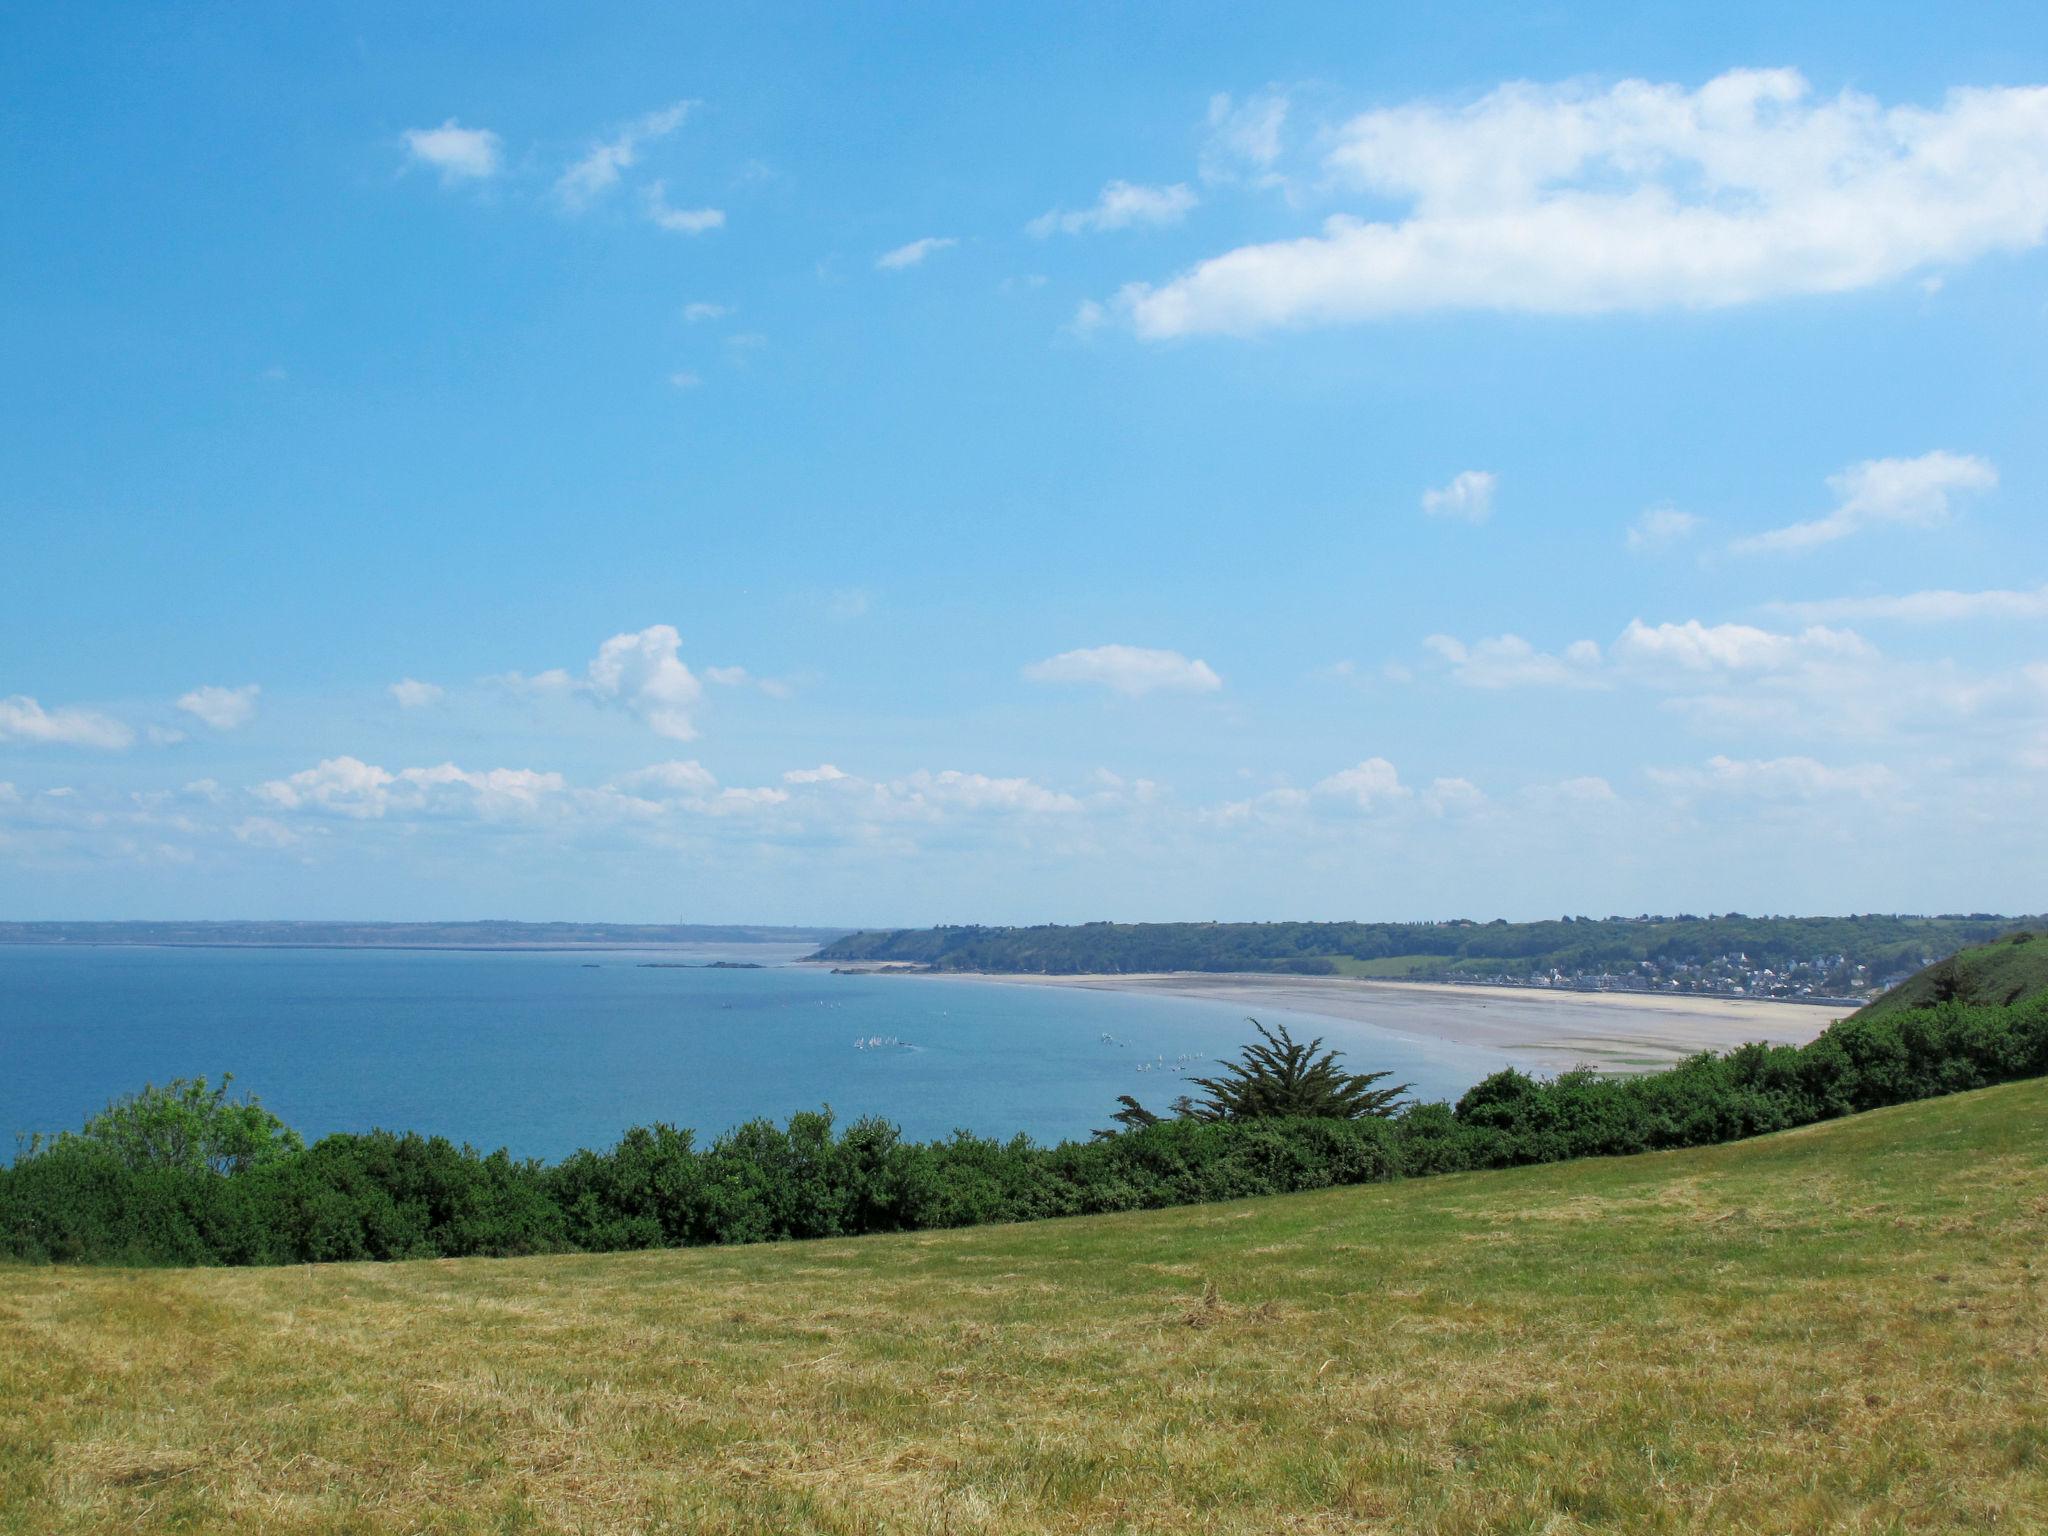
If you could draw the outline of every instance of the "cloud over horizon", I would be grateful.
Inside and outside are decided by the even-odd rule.
[[[1040,683],[1097,685],[1133,699],[1154,692],[1213,692],[1223,687],[1221,678],[1202,660],[1190,658],[1176,651],[1114,644],[1064,652],[1024,667],[1022,674],[1027,680]]]

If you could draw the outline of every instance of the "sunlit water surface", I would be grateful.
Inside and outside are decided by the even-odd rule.
[[[551,1160],[582,1146],[609,1146],[626,1126],[662,1120],[712,1134],[747,1119],[830,1105],[841,1121],[876,1114],[921,1140],[964,1128],[985,1135],[1085,1139],[1127,1092],[1160,1109],[1251,1034],[1240,1007],[1207,1001],[967,981],[835,974],[789,964],[801,949],[734,945],[661,953],[87,948],[0,946],[0,1134],[74,1128],[113,1097],[155,1080],[226,1071],[309,1138],[335,1131],[408,1128]],[[1424,1097],[1452,1097],[1506,1060],[1488,1052],[1272,1011],[1261,1019],[1344,1040],[1354,1070],[1390,1068]],[[758,970],[701,969],[716,959],[763,963]]]

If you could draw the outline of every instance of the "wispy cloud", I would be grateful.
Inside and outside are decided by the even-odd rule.
[[[83,746],[118,751],[132,744],[135,734],[131,728],[108,715],[78,707],[62,707],[46,711],[33,697],[18,695],[0,698],[0,742]]]
[[[726,222],[725,211],[714,207],[678,208],[670,205],[666,198],[665,183],[659,180],[648,185],[643,202],[649,220],[664,231],[694,236],[722,228]]]
[[[1770,603],[1768,608],[1798,621],[1824,624],[1848,621],[1892,621],[1923,624],[1937,624],[1986,619],[2048,619],[2048,585],[2030,590],[1991,589],[1971,592],[1934,589],[1896,595],[1879,595]]]
[[[1576,641],[1558,655],[1541,652],[1520,635],[1504,634],[1467,643],[1445,634],[1434,634],[1425,639],[1425,646],[1448,665],[1452,679],[1463,686],[1493,690],[1536,686],[1595,687],[1602,685],[1600,646],[1590,640]]]
[[[260,686],[252,683],[238,687],[201,686],[176,699],[176,707],[214,729],[221,731],[233,730],[253,719],[256,713]]]
[[[1701,525],[1702,518],[1668,504],[1645,509],[1627,529],[1626,545],[1631,552],[1642,554],[1659,552],[1689,539]]]
[[[1056,233],[1077,234],[1120,230],[1140,226],[1163,226],[1180,222],[1200,201],[1188,185],[1148,186],[1117,180],[1105,185],[1092,206],[1075,210],[1053,209],[1030,222],[1026,231],[1041,239]]]
[[[1100,686],[1130,698],[1154,692],[1214,692],[1222,687],[1222,679],[1202,660],[1189,658],[1178,651],[1113,644],[1062,653],[1025,667],[1022,674],[1029,681],[1053,684],[1078,684]]]
[[[1201,177],[1206,182],[1268,181],[1283,150],[1285,126],[1291,106],[1286,93],[1270,89],[1240,100],[1222,92],[1211,97],[1207,112],[1208,135],[1200,155]]]
[[[1422,510],[1429,516],[1478,524],[1489,520],[1493,509],[1493,500],[1498,481],[1494,473],[1481,470],[1467,470],[1459,473],[1445,486],[1425,491],[1421,499]]]
[[[1717,754],[1701,768],[1648,769],[1649,779],[1669,789],[1690,794],[1714,794],[1756,799],[1809,801],[1847,795],[1867,798],[1887,794],[1897,786],[1898,776],[1883,764],[1865,764],[1834,768],[1806,755],[1744,761]]]
[[[1670,675],[1779,672],[1820,662],[1858,661],[1875,657],[1875,650],[1856,632],[1814,625],[1798,633],[1780,633],[1738,623],[1707,624],[1695,619],[1652,625],[1633,619],[1610,648],[1613,660],[1643,672]]]
[[[426,708],[439,702],[445,697],[445,689],[439,685],[408,677],[391,685],[388,690],[390,695],[401,708],[410,709]]]
[[[904,270],[921,265],[929,256],[955,246],[959,243],[956,237],[934,237],[919,238],[884,253],[877,258],[875,264],[878,269],[890,271]]]
[[[1129,285],[1120,302],[1140,336],[1154,338],[1342,323],[1442,309],[1512,310],[1556,314],[1724,307],[1785,296],[1853,291],[1999,251],[2035,248],[2048,234],[2048,87],[1954,89],[1938,107],[1888,106],[1856,91],[1819,99],[1795,69],[1738,69],[1694,87],[1644,81],[1505,84],[1470,104],[1415,103],[1363,112],[1338,130],[1321,167],[1327,179],[1364,197],[1408,200],[1407,216],[1391,220],[1337,214],[1315,235],[1231,249],[1157,286]]]
[[[1865,460],[1829,477],[1827,483],[1837,502],[1825,516],[1740,539],[1730,547],[1737,553],[1801,553],[1845,538],[1870,527],[1888,525],[1934,527],[1949,521],[1953,497],[1960,492],[1989,490],[1998,483],[1995,468],[1982,458],[1939,450],[1914,458]]]
[[[636,119],[610,139],[599,142],[558,177],[554,190],[561,202],[572,211],[582,209],[617,187],[623,172],[636,163],[642,146],[675,132],[698,102],[680,101]]]

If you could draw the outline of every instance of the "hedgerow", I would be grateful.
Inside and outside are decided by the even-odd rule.
[[[1171,1118],[1055,1147],[968,1135],[915,1144],[874,1118],[837,1128],[829,1111],[747,1122],[701,1147],[691,1132],[663,1124],[629,1130],[615,1146],[547,1165],[410,1133],[333,1134],[306,1147],[271,1115],[199,1080],[144,1091],[73,1133],[30,1145],[0,1176],[0,1257],[31,1261],[148,1265],[261,1264],[595,1251],[826,1237],[1148,1209],[1443,1173],[1713,1144],[2048,1072],[2048,997],[2001,1008],[1954,1004],[1836,1023],[1806,1047],[1749,1045],[1723,1055],[1702,1054],[1659,1073],[1613,1079],[1578,1070],[1546,1081],[1508,1070],[1482,1080],[1453,1104],[1414,1104],[1386,1118]]]

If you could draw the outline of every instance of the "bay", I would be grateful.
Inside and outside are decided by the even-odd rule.
[[[627,1126],[664,1120],[710,1136],[755,1116],[777,1119],[828,1104],[842,1123],[871,1114],[895,1122],[913,1140],[943,1136],[958,1128],[984,1135],[1076,1140],[1107,1124],[1122,1092],[1163,1111],[1194,1073],[1210,1071],[1252,1035],[1239,1006],[1197,1000],[965,980],[846,975],[794,964],[802,948],[742,944],[649,952],[120,948],[0,946],[0,1134],[73,1129],[114,1097],[176,1076],[228,1073],[309,1139],[337,1131],[414,1130],[550,1161],[583,1146],[608,1147]],[[1450,1098],[1508,1060],[1493,1052],[1358,1027],[1276,1010],[1259,1015],[1304,1037],[1329,1033],[1353,1070],[1390,1069],[1424,1098]],[[761,969],[708,969],[719,959]]]

